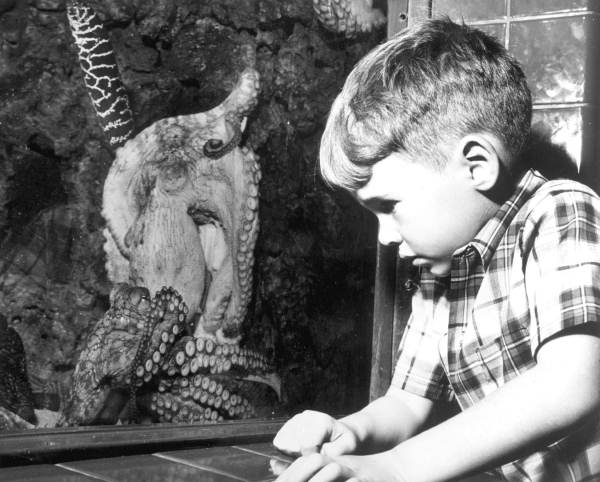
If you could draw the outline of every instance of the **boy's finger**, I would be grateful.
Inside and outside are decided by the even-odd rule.
[[[294,428],[290,427],[289,430],[284,431],[283,429],[277,434],[273,441],[274,446],[282,452],[292,455],[307,455],[313,453],[318,452],[326,434],[324,429],[318,427],[312,428]]]
[[[299,422],[299,416],[297,415],[286,422],[280,430],[278,431],[273,440],[273,445],[279,450],[285,453],[293,455],[300,455],[300,448],[298,435],[301,425]]]
[[[330,462],[323,466],[310,480],[310,482],[346,482],[352,475],[347,468],[339,464],[334,462]]]
[[[289,466],[276,480],[276,482],[307,482],[325,466],[329,461],[329,459],[319,454],[316,453],[311,455],[300,457]]]
[[[324,440],[328,439],[331,431],[331,426],[330,417],[320,413],[307,411],[293,417],[285,424],[276,435],[273,441],[274,446],[282,452],[293,455],[304,455],[313,453],[319,450]]]
[[[269,460],[270,469],[272,473],[276,476],[278,476],[282,474],[290,465],[290,463],[281,460],[273,458]]]
[[[322,423],[317,425],[304,425],[298,433],[298,437],[300,448],[300,453],[303,455],[308,455],[319,452],[324,442],[330,439],[332,427],[331,424],[326,424]]]
[[[320,453],[326,456],[333,457],[346,454],[351,453],[356,449],[356,445],[355,440],[352,434],[347,432],[341,434],[338,438],[330,442],[323,444]]]
[[[300,447],[300,452],[302,456],[308,456],[315,453],[319,453],[320,451],[320,447],[314,444],[315,443],[311,444],[310,443],[305,446]]]

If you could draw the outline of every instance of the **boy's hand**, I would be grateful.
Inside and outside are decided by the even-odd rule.
[[[356,434],[345,424],[324,413],[307,410],[291,418],[279,431],[272,442],[276,448],[287,454],[296,456],[320,452],[320,453],[329,457],[350,453],[356,450],[358,443]]]
[[[275,474],[279,476],[275,482],[305,482],[315,480],[322,482],[353,481],[358,481],[359,479],[355,477],[351,468],[326,456],[314,452],[313,454],[302,456],[288,466],[282,464],[281,467],[274,466],[273,469]]]

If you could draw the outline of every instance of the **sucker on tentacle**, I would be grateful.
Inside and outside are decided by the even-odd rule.
[[[180,339],[173,347],[171,351],[171,356],[165,359],[162,368],[170,377],[177,373],[183,376],[200,372],[215,374],[222,374],[232,371],[244,375],[251,372],[266,373],[273,371],[273,367],[268,363],[263,355],[255,351],[240,347],[237,343],[219,343],[215,340],[208,338],[186,336]]]
[[[156,295],[153,301],[147,324],[148,332],[144,334],[138,346],[131,373],[132,386],[139,387],[148,382],[159,370],[163,356],[167,355],[176,339],[189,330],[186,326],[187,307],[178,293],[172,287],[163,287]]]
[[[152,395],[150,410],[160,417],[168,419],[170,411],[172,418],[180,417],[182,421],[194,421],[201,419],[211,422],[236,418],[249,418],[255,415],[251,402],[247,398],[232,392],[220,380],[198,374],[189,378],[181,377],[168,382],[160,382],[157,393]],[[179,408],[178,403],[187,408],[176,414]]]
[[[164,346],[163,352],[167,351],[167,343],[171,343],[185,328],[184,324],[187,308],[176,291],[171,288],[163,287],[155,296],[150,305],[150,311],[144,323],[143,333],[139,342],[129,376],[130,388],[130,419],[136,419],[136,397],[137,389],[144,383],[149,381],[151,377],[158,372],[158,360],[154,359],[155,350],[161,348],[155,346],[156,342],[152,344],[152,334],[159,323],[163,322],[160,328],[161,342]],[[168,334],[166,341],[162,341],[162,336]]]

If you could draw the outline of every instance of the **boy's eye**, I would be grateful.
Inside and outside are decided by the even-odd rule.
[[[398,201],[392,200],[379,200],[373,203],[371,207],[374,212],[384,214],[389,214],[393,212]]]

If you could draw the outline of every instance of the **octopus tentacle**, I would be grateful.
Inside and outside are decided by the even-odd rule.
[[[103,130],[107,135],[111,146],[117,147],[125,143],[131,136],[133,132],[133,117],[126,91],[121,80],[114,53],[108,34],[96,13],[91,7],[77,1],[70,1],[67,10],[67,15],[72,34],[77,46],[81,68],[84,73],[84,81]]]
[[[226,419],[241,418],[249,418],[256,415],[253,405],[249,399],[237,392],[239,387],[232,387],[230,378],[206,376],[199,373],[192,377],[179,377],[168,380],[161,380],[157,393],[152,394],[149,410],[161,420],[170,421],[186,421],[190,422],[199,421],[214,422]]]
[[[313,0],[313,9],[317,17],[323,26],[329,30],[343,34],[347,38],[352,38],[361,33],[367,33],[386,24],[386,19],[384,13],[377,8],[373,8],[373,0]]]
[[[256,106],[260,84],[260,78],[258,72],[251,68],[247,68],[242,72],[238,81],[232,92],[219,107],[225,112],[231,112],[237,114],[239,122],[245,116],[249,114],[252,109]],[[209,114],[216,111],[213,109]]]
[[[237,379],[260,383],[271,387],[280,399],[281,396],[281,381],[275,373],[274,367],[269,363],[264,355],[251,349],[240,347],[237,343],[231,342],[220,343],[216,338],[206,337],[195,338],[187,335],[176,342],[172,349],[169,357],[165,358],[162,369],[168,377],[190,377],[200,374],[220,376],[229,376]]]
[[[161,356],[160,349],[162,344],[164,354],[167,349],[167,343],[172,343],[183,330],[187,312],[187,308],[178,293],[171,288],[163,287],[160,292],[157,292],[151,304],[151,308],[144,324],[143,333],[139,342],[131,369],[129,380],[130,394],[130,419],[136,419],[136,397],[137,389],[144,383],[149,381],[157,373]],[[159,331],[155,328],[160,324]]]
[[[196,422],[205,423],[216,423],[225,419],[218,410],[207,406],[201,406],[190,400],[182,400],[176,395],[169,393],[153,393],[149,411],[157,415],[159,419],[166,422],[181,423],[192,423]]]
[[[147,382],[158,372],[162,359],[176,339],[186,331],[186,325],[187,307],[178,293],[172,287],[163,287],[156,295],[152,302],[151,309],[144,328],[144,333],[139,343],[131,370],[131,386],[138,387]]]
[[[245,148],[241,150],[244,157],[244,174],[243,178],[246,182],[242,192],[246,195],[242,200],[240,229],[237,234],[237,253],[235,261],[239,290],[239,302],[234,313],[223,326],[222,331],[237,330],[244,320],[251,295],[253,276],[254,257],[253,253],[255,244],[258,236],[259,226],[258,210],[259,206],[258,187],[261,177],[261,173],[258,158],[252,151]]]
[[[195,338],[188,335],[178,340],[173,347],[170,357],[166,358],[162,367],[170,376],[178,372],[184,376],[201,371],[212,373],[225,373],[232,370],[242,372],[256,371],[266,373],[272,371],[273,367],[267,362],[265,356],[255,351],[246,348],[242,348],[236,343],[219,343],[213,338]]]

